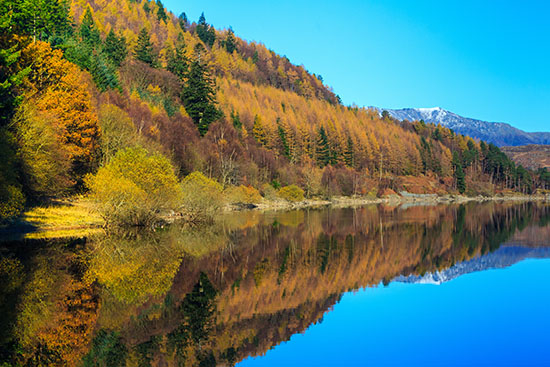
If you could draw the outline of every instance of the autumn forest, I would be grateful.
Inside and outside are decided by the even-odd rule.
[[[550,187],[548,171],[533,172],[515,164],[497,147],[421,121],[396,121],[386,113],[353,106],[345,106],[320,75],[311,74],[304,66],[297,66],[260,43],[243,41],[230,29],[216,29],[203,15],[196,21],[170,13],[159,0],[91,0],[5,0],[0,3],[1,52],[0,57],[0,151],[0,215],[4,221],[18,216],[24,208],[53,198],[87,194],[99,202],[104,218],[125,223],[116,201],[127,194],[135,198],[131,211],[138,224],[149,220],[147,212],[186,207],[192,209],[205,203],[191,203],[182,190],[187,179],[188,189],[207,188],[208,197],[220,192],[230,202],[254,203],[263,198],[280,197],[289,200],[317,197],[350,196],[381,196],[406,191],[418,194],[441,194],[490,195],[510,191],[529,194]]]

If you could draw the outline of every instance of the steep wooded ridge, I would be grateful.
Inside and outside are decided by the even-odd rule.
[[[160,1],[115,0],[73,1],[4,0],[0,5],[1,29],[0,79],[1,111],[0,211],[3,219],[15,216],[29,202],[92,189],[94,195],[108,204],[103,206],[111,218],[120,215],[112,211],[119,207],[114,201],[148,204],[141,214],[175,208],[179,205],[165,205],[178,197],[175,186],[180,179],[196,171],[219,183],[224,193],[235,192],[232,201],[245,202],[276,195],[293,200],[316,196],[383,194],[405,190],[417,193],[444,193],[491,194],[508,189],[530,193],[549,185],[550,179],[545,172],[534,173],[514,164],[494,145],[476,141],[446,128],[418,121],[399,121],[372,109],[344,106],[319,75],[312,74],[262,45],[238,38],[231,29],[217,30],[202,15],[197,22],[190,22],[184,13],[177,17],[165,9]],[[205,183],[201,175],[192,178]]]

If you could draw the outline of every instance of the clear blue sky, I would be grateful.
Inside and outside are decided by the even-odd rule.
[[[165,7],[177,14],[185,11],[191,21],[197,21],[203,10],[208,22],[219,28],[232,27],[237,35],[249,41],[258,41],[282,55],[286,55],[294,64],[303,64],[309,71],[321,75],[346,104],[391,108],[439,106],[464,116],[490,121],[507,122],[526,131],[550,131],[550,20],[550,1],[418,0],[376,0],[304,1],[300,0],[256,1],[197,0],[191,1],[164,0]]]

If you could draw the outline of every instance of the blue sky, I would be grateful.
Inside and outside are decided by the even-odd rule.
[[[257,1],[186,1],[164,0],[165,7],[177,14],[185,11],[191,21],[196,21],[203,10],[208,22],[219,28],[232,27],[237,35],[249,41],[258,41],[282,55],[286,55],[294,64],[303,64],[309,71],[321,75],[346,104],[391,108],[439,106],[464,116],[490,121],[507,122],[526,131],[550,131],[550,51],[550,1],[513,1],[447,0],[443,1],[411,0],[377,0],[303,1],[299,0]]]

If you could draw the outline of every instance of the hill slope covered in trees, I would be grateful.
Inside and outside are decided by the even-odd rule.
[[[0,3],[2,52],[0,56],[1,140],[0,212],[3,219],[16,216],[25,205],[53,197],[74,194],[109,184],[114,193],[94,196],[119,200],[128,192],[148,203],[151,210],[177,209],[181,204],[161,205],[154,200],[160,187],[174,191],[178,180],[196,171],[202,172],[207,180],[217,181],[223,193],[239,191],[236,201],[258,200],[259,193],[268,198],[285,185],[297,200],[302,189],[306,196],[362,195],[404,190],[420,193],[443,193],[492,194],[497,190],[511,189],[529,193],[542,186],[547,176],[535,174],[513,163],[495,146],[456,134],[452,130],[418,121],[402,122],[368,109],[342,105],[338,96],[317,76],[260,44],[242,40],[230,29],[220,30],[209,24],[203,14],[197,22],[190,22],[184,13],[177,17],[165,9],[160,1],[115,0],[51,0],[45,8],[39,0],[7,0]],[[141,167],[139,172],[127,172],[129,167]],[[172,169],[177,178],[169,176]]]

